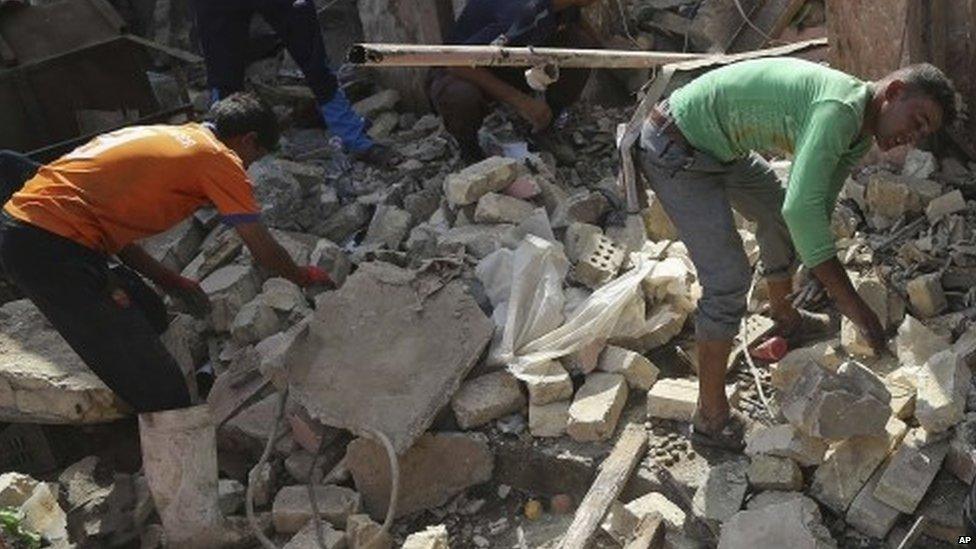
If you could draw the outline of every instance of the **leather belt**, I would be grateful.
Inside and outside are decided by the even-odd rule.
[[[662,102],[654,106],[649,113],[648,118],[659,130],[676,142],[688,148],[689,143],[674,120],[671,114],[666,109],[666,103]]]

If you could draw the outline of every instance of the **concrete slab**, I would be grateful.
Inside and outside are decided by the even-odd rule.
[[[398,453],[403,453],[431,425],[437,412],[448,402],[490,341],[494,330],[492,322],[481,310],[460,281],[444,282],[439,276],[422,274],[380,262],[363,264],[341,289],[320,295],[306,337],[287,364],[293,399],[306,407],[310,415],[328,425],[360,432],[362,428],[372,428],[389,436]]]

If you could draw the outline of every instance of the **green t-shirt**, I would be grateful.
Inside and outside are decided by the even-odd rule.
[[[678,127],[693,146],[725,162],[745,157],[752,151],[794,155],[793,164],[782,211],[801,261],[812,268],[837,254],[830,229],[830,218],[838,195],[852,167],[870,149],[872,138],[859,136],[866,105],[871,97],[870,85],[847,74],[807,61],[791,58],[746,60],[709,72],[674,92],[670,98],[671,109]]]

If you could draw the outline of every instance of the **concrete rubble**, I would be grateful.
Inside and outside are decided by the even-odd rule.
[[[837,544],[823,523],[820,512],[814,500],[801,496],[777,505],[769,505],[753,510],[739,511],[723,524],[718,545],[719,549],[751,549],[761,547],[805,547],[821,549],[836,548]]]

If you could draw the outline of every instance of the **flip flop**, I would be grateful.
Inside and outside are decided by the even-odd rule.
[[[736,411],[732,411],[729,420],[718,433],[710,433],[698,428],[693,421],[690,427],[690,437],[692,444],[740,452],[745,448],[744,438],[748,421],[742,414]]]

